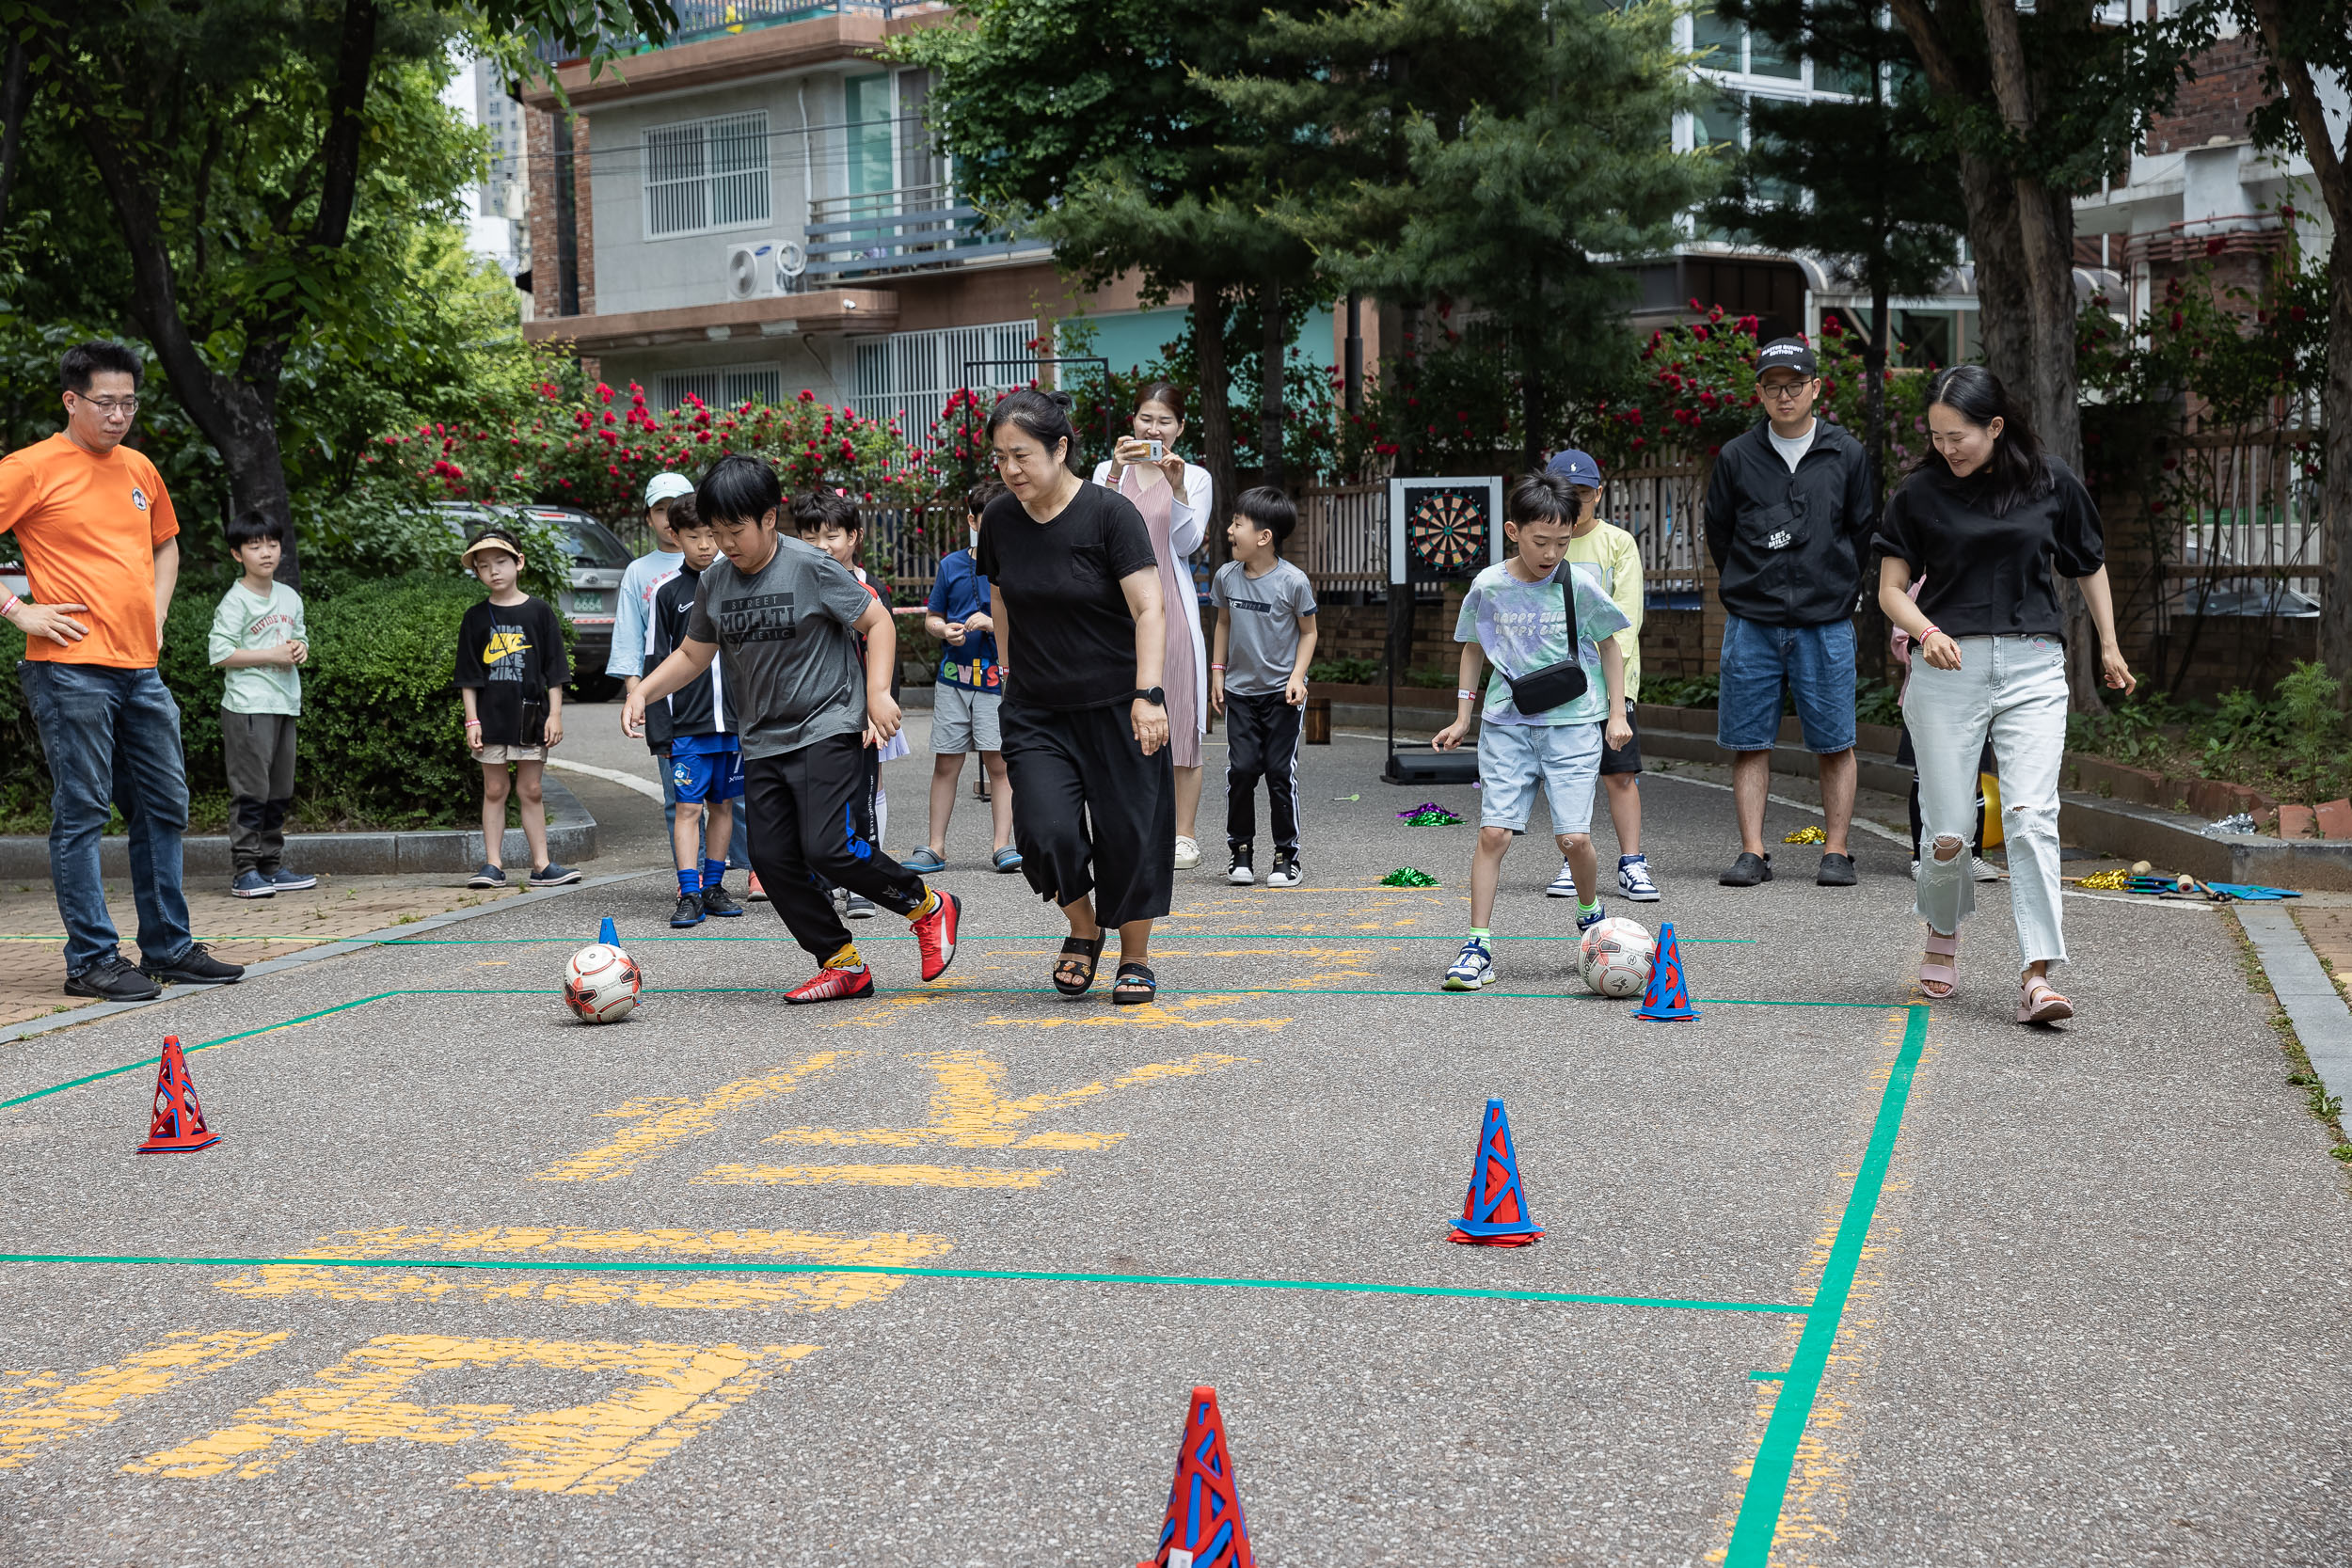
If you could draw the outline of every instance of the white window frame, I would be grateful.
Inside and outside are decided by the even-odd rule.
[[[646,126],[641,134],[641,211],[644,234],[647,241],[663,241],[767,227],[773,224],[775,206],[771,135],[766,109]],[[758,152],[758,185],[762,200],[759,214],[728,222],[711,222],[717,182],[749,176],[751,169],[713,170],[711,152],[721,128],[732,128],[732,140],[755,144]],[[700,172],[677,178],[657,179],[657,138],[691,130],[700,133]],[[698,227],[657,228],[657,212],[666,195],[691,190],[698,192],[704,222]]]
[[[865,418],[883,424],[897,418],[903,436],[918,443],[943,411],[947,397],[960,387],[966,359],[1019,360],[1038,353],[1027,346],[1039,334],[1039,323],[1034,319],[906,332],[854,342],[851,405]],[[1027,385],[1032,373],[1016,363],[996,365],[981,372],[973,389],[985,394]]]
[[[656,382],[656,404],[665,413],[684,404],[687,391],[702,394],[702,387],[680,385],[691,381],[707,381],[715,390],[716,396],[704,399],[706,407],[728,412],[752,396],[755,389],[742,384],[757,378],[772,378],[772,396],[767,399],[772,406],[782,406],[793,393],[787,386],[780,361],[761,361],[694,367],[661,372]]]

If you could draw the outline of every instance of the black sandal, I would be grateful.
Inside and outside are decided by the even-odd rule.
[[[1055,965],[1052,976],[1055,987],[1063,996],[1073,998],[1082,997],[1088,993],[1094,980],[1104,938],[1099,935],[1091,940],[1071,936],[1065,939],[1060,950],[1062,956]],[[1081,958],[1086,960],[1082,975],[1074,959]]]
[[[1116,1005],[1146,1005],[1156,999],[1156,976],[1150,968],[1139,962],[1123,962],[1119,965],[1112,998]]]

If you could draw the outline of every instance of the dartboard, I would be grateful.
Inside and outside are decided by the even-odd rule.
[[[1411,494],[1405,531],[1417,578],[1452,578],[1477,571],[1490,554],[1489,494],[1485,484],[1477,487],[1419,489]]]

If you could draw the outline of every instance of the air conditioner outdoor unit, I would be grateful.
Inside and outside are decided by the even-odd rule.
[[[778,292],[777,262],[778,246],[771,240],[736,242],[727,248],[726,283],[728,296],[732,301],[769,296]]]
[[[800,293],[805,286],[806,257],[803,246],[796,242],[785,241],[775,247],[773,271],[776,293]]]

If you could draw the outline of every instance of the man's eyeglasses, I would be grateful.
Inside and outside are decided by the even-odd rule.
[[[1787,383],[1759,385],[1759,393],[1762,397],[1778,401],[1795,401],[1810,385],[1809,380]]]
[[[94,398],[77,394],[78,400],[96,409],[102,418],[127,418],[136,413],[140,401],[135,397],[125,399]]]

